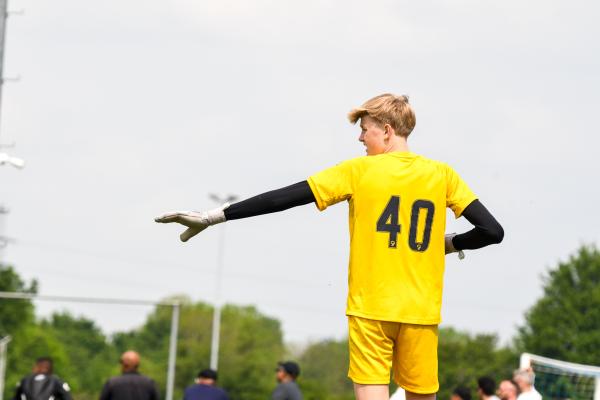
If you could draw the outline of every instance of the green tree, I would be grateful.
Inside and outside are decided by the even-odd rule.
[[[34,322],[34,308],[32,303],[28,300],[0,299],[0,337],[8,335],[16,335],[19,329]],[[16,272],[12,266],[4,265],[0,264],[0,291],[7,292],[17,292],[36,293],[37,289],[37,283],[35,280],[28,283],[24,282]]]
[[[284,349],[280,325],[277,320],[264,316],[253,307],[243,307],[228,305],[222,309],[219,363],[219,384],[228,391],[232,399],[258,400],[266,398],[274,387],[273,372],[277,361],[281,359]],[[192,304],[184,299],[184,304],[181,309],[178,337],[175,398],[180,398],[185,387],[193,383],[194,378],[200,369],[208,368],[210,359],[210,346],[213,308],[205,303]],[[154,378],[163,392],[165,388],[171,318],[171,309],[167,307],[157,307],[141,328],[131,332],[114,335],[115,348],[120,352],[131,348],[141,353],[142,360],[142,372]]]
[[[437,397],[441,399],[448,399],[453,389],[460,384],[471,388],[474,394],[476,389],[476,379],[481,376],[488,375],[497,380],[511,376],[513,370],[518,364],[518,353],[511,348],[498,346],[497,336],[492,334],[478,334],[474,335],[449,328],[441,328],[439,335],[439,372],[440,390]],[[339,341],[331,340],[322,341],[309,345],[299,358],[303,373],[299,381],[306,399],[343,400],[354,398],[352,382],[346,377],[349,359],[347,339]],[[393,381],[390,386],[391,393],[397,388]]]
[[[145,323],[140,328],[127,332],[118,333],[112,336],[116,353],[120,354],[128,350],[134,350],[140,353],[140,371],[155,380],[163,398],[165,394],[168,362],[168,354],[172,311],[171,307],[157,306],[154,311],[147,318]],[[189,353],[189,349],[182,348],[182,339],[185,329],[185,325],[190,317],[187,304],[181,310],[179,325],[176,377],[176,390],[175,397],[179,399],[181,393],[180,380],[183,372],[181,368],[185,358],[184,354]]]
[[[49,356],[53,358],[55,372],[59,375],[68,380],[72,376],[68,357],[64,347],[51,332],[46,331],[38,325],[33,323],[21,328],[10,343],[8,351],[6,383],[5,398],[12,398],[16,384],[26,374],[30,373],[36,359],[41,356]]]
[[[66,351],[69,365],[67,371],[61,372],[68,381],[78,398],[96,398],[106,378],[114,374],[118,371],[115,361],[117,357],[117,352],[94,322],[84,317],[74,317],[67,312],[55,313],[49,318],[40,322],[40,326],[44,331],[57,339]]]
[[[9,335],[13,338],[9,345],[8,350],[6,381],[4,396],[12,396],[14,388],[21,375],[26,373],[31,369],[32,361],[40,355],[36,354],[33,359],[24,359],[28,355],[35,351],[49,351],[58,347],[57,343],[50,338],[44,338],[35,326],[34,307],[30,300],[10,299],[0,299],[0,338]],[[26,283],[18,274],[12,266],[0,264],[0,291],[11,292],[20,292],[35,293],[37,289],[37,281]]]
[[[600,253],[595,246],[582,246],[565,262],[559,262],[558,267],[547,272],[544,278],[543,295],[525,315],[525,324],[519,330],[517,343],[520,350],[567,361],[596,365],[600,364]]]
[[[299,360],[302,371],[301,378],[299,384],[306,400],[315,400],[319,399],[328,400],[350,400],[354,398],[352,381],[347,377],[347,372],[349,360],[349,355],[347,339],[337,341],[335,340],[325,340],[314,343],[308,346],[302,354]]]
[[[274,378],[274,371],[278,361],[280,361],[284,353],[283,336],[279,320],[264,316],[252,306],[241,307],[232,305],[228,305],[222,309],[221,345],[219,369],[223,374],[222,384],[228,391],[233,399],[262,400],[268,397],[275,385]]]
[[[439,374],[440,390],[437,398],[444,399],[449,399],[452,391],[456,386],[461,385],[468,386],[473,392],[477,389],[476,378],[487,375],[497,380],[512,377],[512,372],[518,364],[518,354],[510,348],[498,346],[498,339],[496,335],[490,334],[479,334],[473,335],[450,328],[441,328],[439,334],[439,345],[438,349],[439,363]]]

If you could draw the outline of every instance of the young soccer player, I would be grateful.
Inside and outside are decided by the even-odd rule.
[[[438,326],[440,319],[445,254],[470,249],[477,249],[503,240],[503,229],[455,171],[446,164],[411,153],[406,141],[415,125],[416,119],[407,97],[384,94],[373,98],[349,113],[350,123],[360,122],[361,132],[358,140],[365,145],[367,156],[351,159],[311,176],[307,180],[236,203],[205,212],[171,212],[156,218],[156,222],[168,223],[176,222],[188,227],[179,237],[185,242],[212,224],[279,211],[314,202],[320,211],[345,199],[349,205],[350,242],[349,287],[346,313],[348,317],[350,360],[348,376],[353,380],[357,400],[387,400],[390,369],[399,386],[405,389],[407,399],[434,399],[438,390],[437,365]],[[445,235],[446,207],[451,208],[457,218],[463,216],[475,226],[471,231],[457,235]]]

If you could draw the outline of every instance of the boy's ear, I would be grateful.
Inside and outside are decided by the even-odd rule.
[[[391,136],[393,134],[393,130],[391,126],[392,125],[386,124],[384,126],[384,133],[389,136]]]

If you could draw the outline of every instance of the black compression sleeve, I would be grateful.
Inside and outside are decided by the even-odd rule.
[[[261,194],[234,204],[224,210],[226,220],[231,220],[244,218],[281,211],[297,206],[304,205],[315,201],[314,195],[307,181],[303,181],[286,187]]]
[[[457,250],[470,249],[476,249],[484,247],[491,244],[499,243],[503,240],[504,232],[502,227],[488,210],[483,205],[479,200],[475,200],[465,208],[462,214],[470,223],[474,225],[473,229],[465,233],[457,235],[452,239],[452,243]]]

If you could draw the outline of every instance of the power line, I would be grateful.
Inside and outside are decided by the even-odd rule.
[[[67,246],[61,244],[20,239],[13,242],[17,245],[33,247],[37,248],[70,255],[77,254],[96,259],[127,264],[138,267],[142,265],[146,267],[150,264],[164,270],[165,264],[150,260],[139,259],[131,259],[110,254]],[[242,279],[250,279],[262,282],[272,282],[288,284],[295,287],[326,288],[331,284],[315,280],[308,282],[296,278],[292,279],[270,275],[252,274],[253,273],[235,271],[237,272],[222,272],[227,278]],[[169,268],[181,270],[187,273],[194,267],[186,265],[169,262]],[[201,271],[211,274],[217,274],[216,268],[201,267]]]

